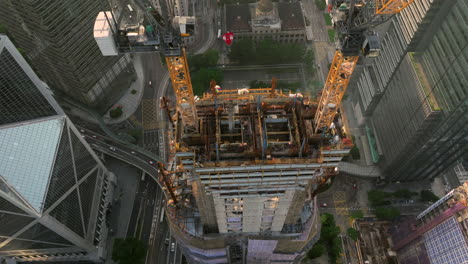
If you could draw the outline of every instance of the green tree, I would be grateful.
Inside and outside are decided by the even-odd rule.
[[[359,232],[355,229],[350,227],[350,228],[347,229],[347,233],[349,237],[355,241],[357,241],[357,240],[359,236]]]
[[[363,212],[360,210],[356,210],[355,212],[354,210],[351,214],[351,218],[354,219],[360,219],[364,217]]]
[[[134,237],[128,237],[124,239],[119,238],[115,239],[112,252],[112,259],[120,264],[143,264],[145,261],[146,251],[146,247],[143,242],[138,239]]]
[[[271,87],[271,83],[255,80],[252,80],[250,83],[249,87],[252,88],[266,88]]]
[[[414,193],[410,191],[407,189],[400,189],[396,191],[393,194],[393,196],[397,198],[401,198],[410,199],[411,197]]]
[[[359,149],[356,145],[351,149],[350,153],[354,161],[355,160],[359,160],[360,158],[360,153]]]
[[[340,253],[342,252],[341,244],[341,240],[340,237],[336,236],[331,241],[328,252],[330,263],[337,263],[337,261],[340,257]]]
[[[333,239],[335,237],[340,233],[340,229],[338,226],[334,225],[335,226],[322,226],[321,231],[320,240],[324,241],[328,241]]]
[[[398,208],[392,207],[379,207],[375,209],[375,214],[379,219],[384,220],[392,221],[393,220],[399,216],[400,216],[400,212]]]
[[[217,69],[211,69],[203,68],[193,74],[192,79],[192,83],[194,94],[200,96],[205,92],[208,90],[209,86],[211,80],[215,80],[218,84],[222,82],[223,78],[223,73],[221,70]]]
[[[312,74],[315,72],[315,61],[313,49],[312,51],[311,49],[306,51],[303,61],[305,64],[307,73]]]
[[[334,226],[335,224],[334,216],[333,215],[328,213],[325,213],[321,215],[321,222],[323,226]]]
[[[120,117],[123,113],[122,106],[120,106],[114,109],[109,111],[109,114],[111,118],[116,118]]]
[[[228,56],[230,60],[238,62],[241,64],[245,64],[249,63],[254,60],[255,56],[254,44],[252,40],[248,38],[247,38],[240,40],[236,41],[232,44],[230,52]]]
[[[368,200],[371,202],[372,206],[386,205],[390,203],[384,199],[388,198],[389,194],[385,192],[378,190],[372,190],[368,192]]]
[[[432,191],[428,190],[424,190],[420,192],[422,201],[429,202],[436,202],[438,199],[439,201],[439,197],[435,195]]]
[[[218,65],[217,64],[219,57],[219,52],[213,49],[211,49],[206,52],[202,54],[193,55],[188,58],[188,62],[190,69],[194,71],[203,68],[214,67],[212,66]]]
[[[305,53],[305,46],[297,44],[285,44],[275,41],[270,38],[266,38],[266,39],[259,41],[255,44],[251,39],[243,39],[234,43],[229,54],[229,58],[234,61],[244,64],[252,63],[259,64],[268,64],[289,63],[302,61]]]
[[[323,244],[319,242],[317,242],[312,248],[312,249],[307,252],[307,257],[310,259],[314,259],[320,257],[325,252],[325,248]]]
[[[323,10],[327,7],[326,6],[325,0],[315,0],[315,3],[318,9]]]

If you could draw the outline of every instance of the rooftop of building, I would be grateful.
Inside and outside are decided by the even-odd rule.
[[[229,4],[225,6],[226,14],[226,20],[227,30],[235,32],[238,31],[251,31],[251,25],[252,15],[255,14],[255,3],[251,4]],[[276,3],[273,3],[273,13],[280,17],[281,25],[283,31],[292,30],[305,29],[304,19],[301,6],[299,2],[295,2],[291,3],[287,2],[280,2]]]
[[[31,121],[0,126],[0,165],[0,182],[6,185],[11,191],[11,197],[18,198],[18,202],[23,203],[28,207],[33,208],[37,213],[41,213],[46,194],[49,181],[55,161],[58,147],[65,122],[65,117],[61,116],[44,119],[38,119]]]
[[[286,31],[287,30],[291,30],[304,29],[305,27],[304,20],[301,7],[300,2],[294,2],[290,3],[286,2],[278,2],[277,5],[279,13],[279,16],[282,22],[282,30]]]
[[[250,31],[251,27],[249,23],[251,20],[251,15],[250,8],[248,4],[229,4],[225,5],[226,15],[226,25],[227,31],[233,31],[231,32],[242,31]]]

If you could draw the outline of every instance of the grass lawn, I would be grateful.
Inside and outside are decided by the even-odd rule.
[[[335,42],[335,30],[331,29],[327,31],[329,32],[328,33],[330,42],[333,42],[331,43]]]
[[[332,24],[331,18],[329,14],[327,13],[322,14],[324,15],[324,20],[325,18],[326,25],[331,26]]]

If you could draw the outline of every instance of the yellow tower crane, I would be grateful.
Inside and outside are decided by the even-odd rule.
[[[340,48],[336,51],[320,98],[318,104],[318,108],[314,118],[314,132],[317,133],[328,129],[333,121],[340,106],[343,97],[360,56],[374,57],[378,55],[380,47],[380,41],[375,33],[372,32],[372,27],[382,23],[411,4],[415,0],[351,0],[351,2],[336,0],[332,4],[332,16],[338,18],[334,23],[339,35]]]

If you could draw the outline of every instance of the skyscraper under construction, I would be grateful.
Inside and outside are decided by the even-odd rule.
[[[318,104],[297,94],[285,94],[275,88],[274,79],[271,88],[259,89],[222,90],[213,87],[213,94],[208,93],[194,103],[198,129],[191,131],[189,125],[184,127],[176,120],[170,135],[172,159],[161,180],[169,187],[171,195],[167,210],[172,230],[186,253],[194,261],[201,263],[264,263],[261,261],[292,263],[301,258],[303,251],[311,247],[319,237],[319,224],[317,208],[314,197],[320,186],[336,173],[338,164],[343,157],[348,154],[352,145],[336,121],[329,133],[313,133],[313,123]]]

